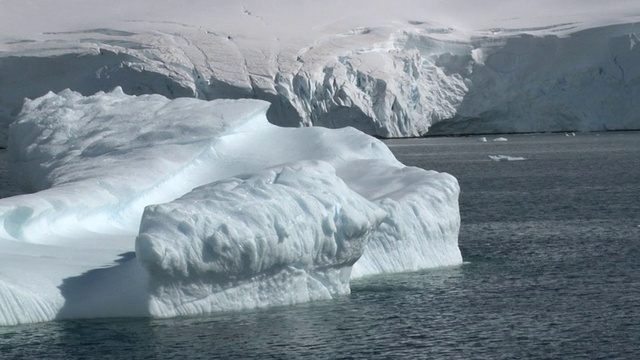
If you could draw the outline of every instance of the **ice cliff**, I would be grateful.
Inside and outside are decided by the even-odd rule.
[[[23,20],[29,25],[18,29],[9,26],[17,20],[8,17],[3,28],[5,35],[0,45],[0,117],[5,126],[15,119],[25,99],[68,88],[86,95],[120,86],[129,94],[158,93],[169,97],[224,98],[258,98],[272,103],[267,116],[275,124],[289,126],[317,125],[333,128],[352,126],[369,134],[385,137],[419,136],[424,134],[627,129],[639,128],[638,110],[640,62],[639,32],[640,4],[622,0],[606,3],[571,1],[561,3],[513,1],[509,7],[490,1],[482,8],[467,0],[452,6],[433,1],[420,2],[404,0],[392,6],[378,2],[277,4],[247,0],[232,4],[199,2],[187,7],[165,0],[146,10],[125,3],[111,6],[88,2],[75,4],[85,22],[62,15],[57,21],[35,22],[46,10],[60,14],[60,10],[43,6]],[[8,1],[8,6],[24,10],[24,5]]]

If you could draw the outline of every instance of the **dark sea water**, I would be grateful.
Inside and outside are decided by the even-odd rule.
[[[478,142],[478,137],[395,140],[386,143],[405,164],[449,172],[458,178],[462,188],[460,200],[462,225],[459,242],[466,263],[457,267],[368,278],[352,282],[352,295],[333,300],[273,309],[220,314],[204,317],[161,320],[133,319],[66,321],[0,328],[0,358],[5,359],[271,359],[351,359],[441,358],[454,359],[640,359],[640,132],[581,134],[568,138],[564,134],[507,136],[508,142]],[[488,154],[526,157],[526,161],[490,161]]]

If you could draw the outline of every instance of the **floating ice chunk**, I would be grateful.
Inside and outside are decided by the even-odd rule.
[[[487,138],[485,137],[481,137],[477,140],[480,142],[487,142]]]
[[[491,160],[496,161],[519,161],[526,160],[526,158],[522,157],[516,157],[504,155],[488,155]]]
[[[150,206],[145,211],[142,219],[140,233],[136,240],[136,251],[138,258],[150,273],[152,286],[151,309],[155,316],[168,316],[272,305],[279,305],[326,298],[350,292],[349,282],[352,265],[360,258],[372,232],[387,215],[385,211],[348,188],[336,174],[332,166],[324,162],[299,162],[250,175],[234,177],[197,188],[181,198],[167,204]]]
[[[508,141],[508,139],[503,137],[497,137],[499,138],[495,138],[491,141],[496,142],[504,142]]]

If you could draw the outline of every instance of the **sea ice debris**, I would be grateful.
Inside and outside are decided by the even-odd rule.
[[[494,161],[519,161],[526,160],[526,158],[522,157],[518,157],[503,155],[488,155],[489,158]]]

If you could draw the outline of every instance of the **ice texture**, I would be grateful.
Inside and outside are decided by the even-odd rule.
[[[240,0],[232,3],[200,1],[186,6],[176,0],[160,0],[149,4],[119,0],[109,2],[69,0],[65,11],[53,1],[28,11],[22,0],[4,0],[0,22],[0,123],[6,125],[15,119],[25,97],[32,98],[68,88],[87,95],[121,86],[127,94],[157,93],[168,97],[225,98],[258,98],[272,103],[267,115],[274,124],[294,126],[354,127],[370,134],[385,137],[407,137],[427,134],[528,132],[539,131],[594,131],[639,128],[640,68],[640,1],[626,0],[604,2],[573,0],[510,1],[508,6],[496,0],[482,2],[464,0],[449,4],[434,0],[399,0],[394,2],[354,0],[347,3],[335,0],[311,3]]]
[[[370,237],[387,213],[349,188],[336,174],[332,166],[324,162],[306,162],[302,161],[246,176],[233,177],[197,188],[173,202],[147,207],[143,215],[139,235],[136,240],[136,254],[152,277],[152,313],[164,316],[233,308],[284,304],[348,294],[351,267],[361,256]],[[224,296],[222,305],[219,294],[230,287],[255,289],[256,295]],[[166,293],[181,291],[180,296]],[[274,280],[286,281],[286,285]]]
[[[455,265],[460,263],[461,257],[456,243],[451,242],[451,238],[457,238],[460,225],[458,202],[459,187],[454,177],[448,174],[429,171],[414,167],[401,167],[391,168],[383,161],[359,161],[353,164],[349,174],[343,174],[343,179],[357,191],[375,202],[378,206],[389,214],[375,231],[361,259],[354,265],[352,276],[357,277],[374,274],[412,271],[426,268]],[[423,216],[433,211],[439,216]],[[366,178],[361,177],[362,173],[368,173]],[[445,177],[450,178],[443,182]]]
[[[283,128],[270,124],[265,117],[269,103],[257,99],[205,101],[191,98],[169,99],[160,95],[130,96],[118,88],[111,92],[87,96],[68,90],[27,101],[10,131],[9,152],[16,175],[29,193],[0,200],[0,325],[5,325],[71,318],[184,315],[296,303],[348,294],[351,277],[462,263],[457,243],[460,220],[457,203],[459,190],[457,181],[450,175],[402,165],[382,142],[355,129]]]

